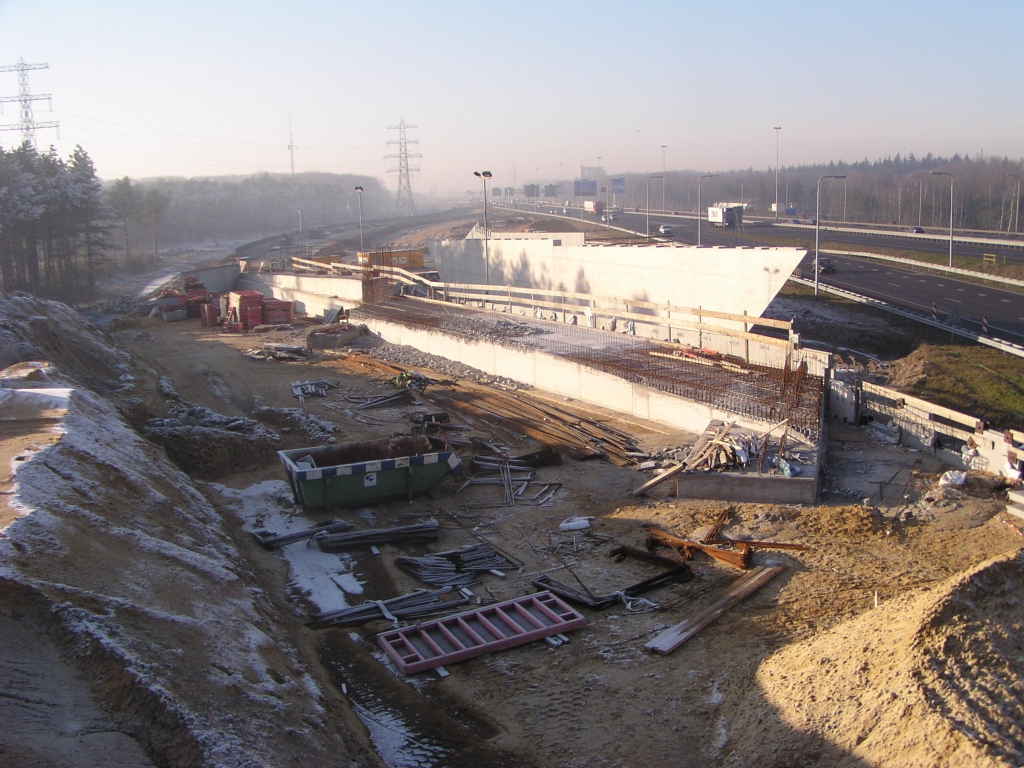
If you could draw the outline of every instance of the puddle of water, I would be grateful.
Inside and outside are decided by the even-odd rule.
[[[355,711],[369,731],[376,749],[389,768],[527,768],[530,764],[519,756],[494,749],[487,741],[502,733],[498,727],[465,707],[448,700],[435,687],[444,685],[444,681],[431,679],[430,672],[413,679],[424,695],[390,671],[373,655],[364,642],[355,640],[341,630],[329,630],[324,633],[320,659],[340,691],[344,687]]]

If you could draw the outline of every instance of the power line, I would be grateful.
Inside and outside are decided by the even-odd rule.
[[[19,87],[19,94],[15,96],[0,97],[0,110],[3,103],[19,102],[20,108],[20,123],[15,125],[0,125],[0,131],[9,130],[21,130],[23,142],[34,146],[35,140],[35,131],[40,128],[57,128],[59,137],[59,122],[35,122],[33,114],[32,101],[48,100],[52,111],[52,94],[31,94],[29,87],[28,71],[48,68],[48,63],[36,64],[28,64],[21,58],[17,64],[0,66],[0,72],[18,71]]]
[[[211,146],[232,145],[252,147],[259,147],[279,149],[280,145],[266,142],[253,142],[235,139],[225,139],[157,129],[78,115],[57,110],[56,114],[68,118],[72,118],[137,130],[196,139],[203,141],[218,142],[214,144],[204,144],[197,142],[183,141],[155,136],[145,136],[127,133],[122,133],[78,126],[75,130],[80,130],[139,139],[197,146]],[[351,150],[379,148],[379,143],[369,145],[333,146],[306,146],[307,150],[344,151]]]
[[[399,130],[399,139],[387,142],[387,145],[398,145],[398,154],[386,155],[384,159],[398,159],[397,168],[388,169],[388,172],[398,172],[398,190],[396,202],[396,214],[415,215],[415,207],[411,190],[410,171],[418,172],[420,168],[409,168],[409,158],[421,158],[422,154],[408,154],[408,144],[418,145],[418,140],[408,140],[406,133],[407,129],[415,129],[419,126],[405,124],[404,116],[397,126],[388,126],[387,130]]]

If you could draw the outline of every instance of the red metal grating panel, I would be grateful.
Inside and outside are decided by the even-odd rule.
[[[571,630],[585,627],[587,619],[549,591],[527,596],[401,629],[383,633],[377,638],[387,654],[403,672],[408,675],[493,652],[506,649]]]

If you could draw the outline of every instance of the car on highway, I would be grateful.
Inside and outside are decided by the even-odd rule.
[[[829,259],[825,258],[820,258],[818,261],[818,272],[822,274],[835,274],[837,270],[835,263]]]
[[[659,228],[659,233],[663,235],[672,235],[673,233],[672,228],[668,225],[661,225]]]
[[[610,222],[616,220],[615,214],[605,214],[600,218],[604,222]]]
[[[913,227],[909,227],[906,231],[913,234],[923,234],[924,232],[923,228],[918,226]]]

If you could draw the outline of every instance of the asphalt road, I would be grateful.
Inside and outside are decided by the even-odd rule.
[[[837,245],[857,247],[867,251],[879,248],[899,249],[939,255],[949,255],[948,239],[940,237],[926,237],[895,234],[883,236],[850,232],[835,232],[823,227],[820,232],[820,247],[825,250]],[[815,234],[813,227],[747,223],[742,233],[715,228],[705,219],[701,226],[701,245],[756,245],[769,243],[757,242],[760,233],[770,236],[772,245],[779,245],[779,238],[791,241],[794,246],[813,245]],[[1004,257],[1007,263],[1024,263],[1024,242],[1003,247],[989,244],[977,245],[954,241],[954,262],[958,256],[980,258],[985,254],[995,254],[1001,261]],[[657,236],[660,225],[666,224],[672,228],[675,240],[692,244],[697,242],[696,219],[668,217],[652,211],[650,218],[651,234]],[[642,233],[646,232],[646,217],[644,213],[629,212],[616,215],[615,224]],[[553,206],[540,206],[541,211],[549,211]],[[595,220],[595,216],[587,215],[586,219]],[[531,206],[522,206],[529,211]]]
[[[954,308],[962,320],[961,327],[977,332],[981,332],[982,318],[987,315],[991,336],[1019,343],[1024,342],[1024,295],[997,288],[877,263],[873,261],[839,256],[828,256],[837,266],[836,274],[820,274],[819,282],[922,312],[930,313],[934,302],[938,319],[943,322]],[[813,281],[813,254],[809,254],[801,265],[802,277]]]
[[[987,315],[991,336],[1018,343],[1024,342],[1024,295],[997,288],[877,263],[852,257],[829,255],[838,268],[836,274],[820,274],[819,282],[920,312],[931,313],[933,302],[937,309],[937,320],[944,321],[955,307],[965,329],[981,332],[983,316]],[[701,244],[707,246],[758,246],[757,233],[763,230],[774,238],[786,229],[747,225],[744,235],[713,227],[705,220],[701,225]],[[687,244],[697,244],[696,220],[660,216],[652,211],[650,218],[651,235],[659,238],[658,229],[664,223],[672,228],[673,236],[664,238]],[[634,213],[617,214],[613,224],[642,233],[646,232],[646,215]],[[881,241],[876,237],[839,233],[845,244],[862,242],[875,247],[904,239]],[[795,231],[801,236],[793,238],[793,246],[813,245],[813,230]],[[800,266],[801,277],[813,280],[813,252]],[[919,239],[907,238],[909,249],[922,250]],[[595,216],[585,215],[586,221],[597,221]],[[552,206],[541,206],[541,212],[548,212]],[[824,234],[820,246],[826,248]]]

